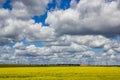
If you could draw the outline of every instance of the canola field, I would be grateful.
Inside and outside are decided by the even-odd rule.
[[[0,68],[0,80],[120,80],[120,68],[118,67],[81,67],[77,66],[79,67],[14,67],[4,68]]]

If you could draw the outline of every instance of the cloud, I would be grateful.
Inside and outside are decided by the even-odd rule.
[[[38,15],[38,16],[43,14],[46,10],[46,8],[48,4],[51,1],[49,0],[37,0],[33,1],[31,0],[27,1],[21,0],[12,0],[12,10],[1,8],[0,9],[0,44],[3,45],[10,43],[14,43],[23,39],[24,38],[26,38],[27,41],[32,41],[30,42],[38,41],[42,41],[46,40],[47,41],[51,39],[48,39],[48,38],[52,38],[51,36],[55,35],[54,34],[54,32],[52,28],[47,27],[43,27],[42,24],[43,23],[38,24],[34,22],[31,18],[34,16]],[[0,2],[2,3],[3,1],[1,0]],[[41,37],[38,36],[40,35]],[[47,40],[45,39],[47,38]],[[31,30],[32,29],[34,30]],[[34,32],[35,31],[37,32]]]
[[[62,54],[67,53],[73,54],[77,52],[83,52],[89,50],[90,50],[90,48],[84,45],[81,45],[73,43],[69,46],[52,46],[51,49],[53,53],[64,53]]]
[[[82,36],[76,35],[72,36],[74,35],[63,35],[65,36],[58,37],[56,41],[50,42],[46,43],[48,42],[44,43],[46,46],[54,45],[55,46],[69,46],[73,43],[79,44],[80,45],[84,45],[88,46],[92,48],[98,48],[102,47],[107,43],[111,41],[107,38],[103,36],[99,35],[96,36],[92,35],[88,35]]]
[[[23,50],[26,48],[23,42],[17,42],[13,47],[14,49],[18,49]]]
[[[10,53],[11,48],[8,46],[0,46],[0,52],[1,54],[5,54]]]
[[[0,57],[4,60],[9,60],[10,55],[8,54],[4,54]]]
[[[18,43],[20,42],[16,43],[14,46],[15,52],[14,54],[17,56],[28,57],[33,57],[42,56],[46,56],[51,54],[50,49],[46,47],[37,47],[34,45],[25,46],[22,42]]]
[[[71,8],[75,8],[78,2],[76,1],[78,0],[71,0],[70,4],[71,6]]]
[[[111,49],[112,49],[119,52],[120,43],[117,41],[110,41],[106,43],[105,43],[104,47],[103,47],[105,51],[107,51]]]
[[[27,21],[26,22],[21,20],[20,20],[9,17],[10,18],[6,18],[5,21],[3,18],[3,23],[1,24],[0,31],[0,35],[1,39],[0,40],[0,44],[4,44],[13,43],[20,40],[24,37],[24,31],[25,31],[24,27],[25,27],[31,22]]]
[[[0,20],[1,18],[0,24],[1,22],[0,27],[0,44],[5,44],[12,43],[22,40],[23,38],[27,39],[25,40],[29,42],[42,41],[50,41],[55,37],[55,33],[53,28],[42,26],[42,24],[40,23],[35,23],[35,21],[31,19],[25,20],[20,19],[16,18],[17,17],[12,14],[11,13],[9,10],[1,9],[2,13],[0,15]]]
[[[97,65],[95,64],[111,65],[120,64],[119,59],[120,61],[120,44],[118,41],[114,41],[104,36],[108,35],[107,36],[115,35],[119,34],[120,26],[120,5],[119,7],[120,2],[117,0],[90,0],[92,1],[86,0],[80,0],[78,3],[77,0],[72,0],[70,4],[70,8],[64,10],[60,9],[50,11],[46,10],[47,6],[51,1],[52,0],[31,0],[27,1],[23,0],[12,0],[12,8],[11,10],[2,8],[0,8],[0,59],[0,63],[17,63],[38,64],[58,64],[62,63],[67,64],[90,64]],[[51,26],[44,26],[43,27],[42,22],[38,23],[34,23],[36,22],[31,18],[34,16],[39,16],[45,13],[46,11],[47,13],[47,17],[46,21]],[[43,46],[39,46],[35,44],[32,44],[35,42],[39,42],[43,44]],[[100,53],[98,53],[93,49],[101,49]],[[62,2],[62,0],[58,0],[57,5],[58,8],[59,6],[59,2],[63,3]],[[2,0],[0,0],[0,4],[3,4]],[[13,42],[13,46],[8,44]],[[25,42],[23,40],[24,38]],[[29,44],[26,43],[31,43]]]
[[[46,41],[51,41],[55,39],[55,33],[53,28],[47,27],[42,26],[41,22],[40,24],[34,23],[36,24],[32,23],[34,24],[30,24],[27,28],[26,26],[25,36],[26,34],[26,41],[30,42],[43,41],[43,42]]]
[[[119,44],[117,46],[117,41],[113,41],[109,39],[102,36],[76,36],[64,35],[57,39],[58,40],[54,43],[54,40],[52,45],[51,42],[46,42],[50,45],[49,46],[47,45],[42,47],[38,47],[32,44],[30,45],[24,46],[26,45],[22,42],[18,42],[13,46],[14,54],[10,55],[9,54],[9,58],[1,58],[1,61],[5,62],[14,63],[22,63],[45,64],[53,64],[51,63],[58,64],[63,63],[67,64],[71,63],[76,64],[91,64],[95,65],[97,64],[102,65],[100,64],[107,65],[111,65],[118,64],[120,63],[116,61],[119,61],[119,51],[118,53],[115,49],[120,47]],[[99,41],[97,42],[102,42],[102,47],[100,43],[100,48],[105,48],[106,44],[107,45],[111,46],[106,49],[108,51],[103,51],[103,53],[97,54],[96,52],[92,51],[92,49],[97,48],[99,48],[97,44],[97,46],[98,47],[89,45],[93,42],[91,41],[95,39]],[[9,49],[7,53],[11,53],[11,48],[7,48]],[[2,49],[2,53],[3,52],[5,48],[6,50],[7,45],[6,47],[0,49]],[[67,41],[69,45],[65,45],[64,46],[64,42],[66,44]],[[58,44],[60,40],[60,43],[63,41],[63,44],[62,44]],[[103,41],[107,41],[107,42],[103,44],[102,40]],[[57,46],[56,44],[57,41]],[[3,53],[1,56],[2,57]],[[96,43],[94,44],[96,45]]]
[[[5,20],[9,17],[9,10],[3,9],[0,8],[0,28],[4,26],[5,24],[4,25]]]
[[[58,34],[59,35],[69,34],[70,35],[91,35],[89,34],[95,35],[99,34],[102,35],[111,36],[120,34],[120,16],[119,0],[108,2],[110,1],[100,0],[91,0],[93,1],[85,0],[80,0],[80,1],[74,8],[70,8],[65,10],[59,10],[53,11],[48,13],[48,18],[47,16],[46,22],[50,24],[51,28],[52,26]]]
[[[33,1],[33,0],[26,1],[26,0],[12,0],[13,10],[16,10],[17,13],[20,12],[20,13],[24,13],[24,16],[25,14],[29,14],[30,16],[35,16],[35,15],[38,15],[38,16],[42,14],[46,11],[46,8],[47,8],[48,3],[50,3],[51,2],[51,0],[35,0]],[[20,14],[20,15],[23,15],[23,14]],[[19,11],[17,12],[17,11]],[[18,16],[20,16],[18,15]],[[26,16],[27,16],[27,15]]]
[[[50,63],[48,64],[53,63],[73,63],[75,59],[76,62],[74,63],[78,63],[81,58],[79,59],[75,56],[80,56],[80,54],[82,58],[82,55],[86,55],[91,56],[91,57],[87,57],[87,56],[85,57],[89,59],[88,60],[92,58],[92,55],[95,52],[90,51],[91,49],[91,48],[85,45],[76,43],[71,39],[74,39],[75,41],[74,37],[72,37],[68,35],[69,36],[64,36],[58,39],[60,39],[60,40],[56,39],[58,40],[58,44],[61,39],[62,40],[66,41],[70,39],[69,43],[71,44],[67,45],[51,45],[42,47],[37,47],[34,45],[30,45],[26,46],[22,43],[24,42],[19,42],[17,43],[13,46],[14,50],[14,54],[15,56],[13,57],[17,58],[14,60],[18,60],[17,57],[21,58],[26,59],[27,63],[32,62],[30,61],[35,62],[39,63],[39,59],[40,61],[40,63]],[[57,42],[56,40],[55,44]],[[50,43],[52,42],[47,42]],[[64,42],[62,43],[64,44]]]
[[[1,40],[0,38],[0,44],[2,44],[13,43],[22,39],[25,37],[28,42],[43,41],[50,41],[55,37],[55,33],[53,28],[41,26],[43,25],[40,23],[39,24],[34,22],[33,20],[26,20],[28,21],[24,20],[26,21],[19,19],[15,19],[10,17],[9,19],[9,17],[4,20],[4,18],[3,20],[3,24],[1,21],[0,30],[1,28],[0,33]],[[8,13],[10,12],[5,10],[6,14],[3,14],[5,15],[10,14]],[[3,16],[2,14],[0,18],[2,19],[4,16]]]
[[[110,40],[102,46],[101,47],[101,48],[105,48],[106,44],[107,45],[111,46],[107,48],[105,52],[104,50],[103,53],[99,53],[99,54],[91,50],[95,48],[90,45],[89,47],[88,44],[92,43],[91,42],[90,40],[88,43],[87,40],[84,42],[79,41],[77,40],[85,39],[85,36],[81,36],[77,37],[75,36],[70,37],[70,35],[67,36],[63,36],[62,39],[60,38],[62,40],[66,41],[69,40],[70,45],[52,45],[40,47],[38,47],[32,44],[30,45],[24,46],[26,45],[22,42],[18,42],[14,45],[12,50],[14,50],[15,51],[11,51],[11,48],[6,46],[0,48],[2,49],[0,50],[2,53],[0,57],[1,57],[0,59],[1,63],[20,63],[43,64],[53,64],[51,63],[58,64],[63,63],[67,64],[71,63],[76,64],[85,64],[102,65],[116,65],[120,64],[119,61],[120,57],[119,53],[116,49],[116,48],[120,48],[119,44],[115,41]],[[98,38],[98,41],[102,39],[105,40],[107,39],[102,37],[104,36],[92,36],[93,40],[94,39]],[[91,36],[86,36],[88,40],[89,39],[91,39]],[[15,53],[11,55],[10,54],[11,52]],[[78,38],[81,37],[81,39]],[[3,52],[6,51],[8,52]],[[58,41],[60,41],[59,39]],[[86,41],[87,43],[86,45]]]

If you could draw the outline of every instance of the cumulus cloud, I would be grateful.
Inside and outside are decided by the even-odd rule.
[[[59,63],[68,64],[77,64],[110,65],[119,65],[120,55],[119,56],[120,50],[120,43],[117,41],[113,41],[104,35],[111,36],[119,34],[120,26],[120,20],[119,22],[120,14],[120,1],[116,0],[90,0],[92,1],[86,0],[80,0],[79,2],[76,0],[71,0],[70,7],[70,8],[63,10],[59,9],[50,11],[52,12],[46,11],[46,10],[48,3],[52,1],[50,0],[27,0],[29,1],[21,0],[12,0],[12,8],[11,10],[2,8],[0,8],[0,63],[11,63],[44,64],[61,64]],[[49,12],[48,13],[46,21],[51,26],[43,26],[42,22],[40,23],[35,23],[35,22],[32,18],[32,17],[37,16],[39,16],[45,13],[45,12]],[[39,46],[33,43],[35,42],[39,42],[43,44],[43,46]],[[62,2],[62,0],[58,0],[57,2],[56,0],[57,7],[59,7],[59,2]],[[0,4],[4,4],[3,0],[0,0]],[[13,43],[13,46],[9,45],[9,43]],[[99,49],[96,52],[95,49]],[[100,50],[100,53],[96,53],[99,52]],[[98,34],[100,35],[95,35]]]
[[[38,16],[44,13],[46,10],[48,3],[52,2],[50,1],[52,0],[33,0],[35,1],[31,0],[28,1],[24,0],[12,0],[13,10],[15,10],[15,11],[16,13],[15,13],[16,15],[20,16],[23,15],[23,17],[26,17],[28,13],[31,17],[32,16],[38,15]],[[22,14],[19,14],[20,15],[16,14],[17,13],[18,13],[18,12]]]
[[[120,34],[120,17],[119,0],[114,0],[110,2],[111,1],[101,0],[91,0],[93,1],[85,0],[80,0],[80,2],[74,7],[76,8],[70,8],[66,10],[59,10],[51,12],[48,13],[48,18],[47,16],[46,22],[50,24],[54,29],[55,27],[56,32],[60,35],[67,34],[73,35],[77,34],[77,35],[94,34],[92,35],[100,34],[104,35],[111,36],[118,34]],[[75,4],[73,1],[71,4]]]
[[[18,49],[23,50],[26,48],[23,42],[17,42],[13,47],[14,49]]]
[[[10,59],[13,55],[13,49],[10,47],[6,45],[2,46],[0,46],[0,64],[2,64],[6,63],[6,64],[10,62],[11,63]]]
[[[1,54],[5,54],[10,53],[11,48],[8,46],[0,46],[0,52]]]
[[[13,43],[21,40],[26,37],[26,40],[29,41],[38,41],[51,40],[47,38],[50,38],[48,37],[52,38],[51,36],[55,35],[54,34],[54,32],[52,28],[42,26],[41,22],[40,24],[35,23],[31,18],[34,16],[38,15],[42,15],[46,10],[47,4],[51,1],[49,0],[37,0],[33,1],[31,0],[27,1],[21,0],[12,0],[12,10],[4,9],[5,8],[0,8],[0,44],[5,45],[3,44]],[[3,2],[2,0],[0,1]]]
[[[71,0],[70,4],[71,8],[75,8],[77,4],[77,0]]]
[[[46,47],[37,47],[34,45],[25,46],[22,42],[19,42],[17,43],[13,46],[15,50],[15,53],[13,53],[17,56],[30,57],[44,56],[47,55],[51,54],[50,51],[50,49]]]
[[[84,45],[88,46],[92,48],[98,48],[102,47],[107,43],[111,41],[109,39],[105,37],[100,35],[95,36],[91,35],[81,36],[76,35],[78,36],[69,35],[65,35],[63,36],[62,36],[58,38],[57,39],[56,41],[52,42],[44,43],[49,46],[49,45],[62,46],[69,46],[72,44],[70,43],[75,43],[80,45]]]
[[[5,20],[4,19],[4,23],[1,23],[0,31],[0,35],[1,39],[0,40],[0,44],[2,44],[13,43],[22,39],[25,37],[28,42],[43,41],[49,41],[53,39],[55,34],[54,31],[55,30],[49,27],[43,27],[41,23],[40,24],[36,23],[32,20],[24,21],[24,20],[9,18]]]
[[[101,48],[106,49],[101,53],[99,53],[99,54],[93,51],[92,48],[93,50],[95,46],[87,45],[92,43],[91,42],[90,40],[89,42],[86,40],[85,42],[79,41],[77,40],[81,40],[78,38],[81,37],[82,40],[83,38],[84,40],[85,36],[79,36],[79,37],[74,36],[70,37],[70,35],[62,37],[62,39],[60,38],[61,40],[65,41],[69,40],[69,45],[51,45],[51,42],[48,47],[48,45],[42,47],[38,47],[32,44],[27,46],[22,42],[17,42],[13,47],[14,52],[13,50],[12,52],[15,53],[11,55],[7,53],[11,53],[11,49],[11,48],[6,46],[2,47],[1,48],[1,53],[2,53],[0,57],[1,57],[1,64],[2,62],[17,63],[22,63],[45,64],[56,64],[60,63],[71,64],[82,64],[99,65],[119,65],[120,56],[118,51],[120,47],[117,41],[113,41],[109,39],[110,40],[106,43],[102,44],[102,46],[98,47],[98,44],[96,48]],[[95,39],[98,38],[98,41],[102,39],[104,41],[109,38],[106,38],[102,36],[92,36],[94,40]],[[89,39],[91,39],[91,36],[86,36],[88,40]],[[109,46],[109,47],[106,46],[110,45]],[[60,41],[59,39],[58,41]],[[96,43],[95,44],[96,46]],[[6,51],[8,52],[5,52]]]
[[[21,20],[11,19],[7,19],[6,21],[5,19],[4,25],[2,28],[1,26],[0,35],[3,39],[10,40],[11,40],[11,42],[17,41],[21,39],[23,36],[23,34],[25,30],[22,28],[26,27],[26,26],[28,23]]]
[[[7,57],[1,55],[1,62],[3,61],[8,62],[10,59],[11,63],[25,63],[42,64],[58,64],[62,63],[67,64],[83,64],[100,65],[116,65],[120,64],[120,63],[116,61],[119,61],[119,56],[120,58],[119,52],[116,51],[116,49],[120,47],[118,44],[117,46],[117,41],[113,41],[109,39],[102,36],[75,36],[65,35],[67,36],[63,36],[58,39],[55,43],[51,44],[51,42],[48,42],[49,45],[44,46],[42,47],[38,47],[32,44],[27,46],[22,42],[18,42],[13,46],[14,50],[14,54],[13,55],[9,55],[9,57],[5,56]],[[100,47],[92,46],[90,45],[92,41],[94,39],[96,39],[100,42],[102,42],[99,46]],[[99,54],[91,50],[95,48],[93,47],[98,48],[103,48],[107,49],[106,50]],[[63,41],[63,46],[62,44],[58,44],[59,42],[59,41]],[[108,42],[103,44],[103,42],[99,40],[107,41]],[[66,41],[67,41],[69,45],[64,45],[64,43],[66,44],[65,40]],[[4,51],[5,48],[6,50],[6,47],[2,48],[0,48]],[[111,47],[105,48],[106,45],[107,46],[109,45]],[[7,53],[10,53],[10,48],[7,48],[9,52]],[[56,42],[57,42],[57,46],[56,43]],[[89,41],[90,39],[91,41]],[[102,47],[101,45],[102,43]],[[95,44],[96,46],[96,43]]]
[[[1,20],[0,35],[1,39],[0,40],[0,44],[4,44],[7,43],[5,44],[9,43],[13,43],[20,40],[24,38],[27,38],[25,39],[29,42],[42,41],[48,41],[52,40],[55,36],[55,34],[54,29],[53,29],[49,27],[45,27],[41,25],[43,24],[39,23],[39,24],[34,22],[33,20],[29,20],[25,21],[20,19],[15,19],[10,17],[10,18],[5,19],[5,21],[3,18],[3,24]],[[9,12],[5,10],[6,14],[3,15],[7,15]],[[1,15],[1,19],[5,16]]]
[[[34,24],[31,24],[27,27],[25,32],[26,36],[26,41],[31,42],[40,41],[44,41],[42,42],[47,41],[52,41],[55,37],[55,33],[53,28],[47,27],[42,26],[42,24],[36,24],[38,23]]]

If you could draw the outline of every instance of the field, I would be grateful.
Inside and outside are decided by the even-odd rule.
[[[0,80],[120,80],[120,68],[118,67],[11,67],[7,68],[0,68]]]

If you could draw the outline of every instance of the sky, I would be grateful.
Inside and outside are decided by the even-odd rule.
[[[77,64],[100,65],[120,65],[120,10],[120,0],[65,0],[0,0],[0,64]]]

